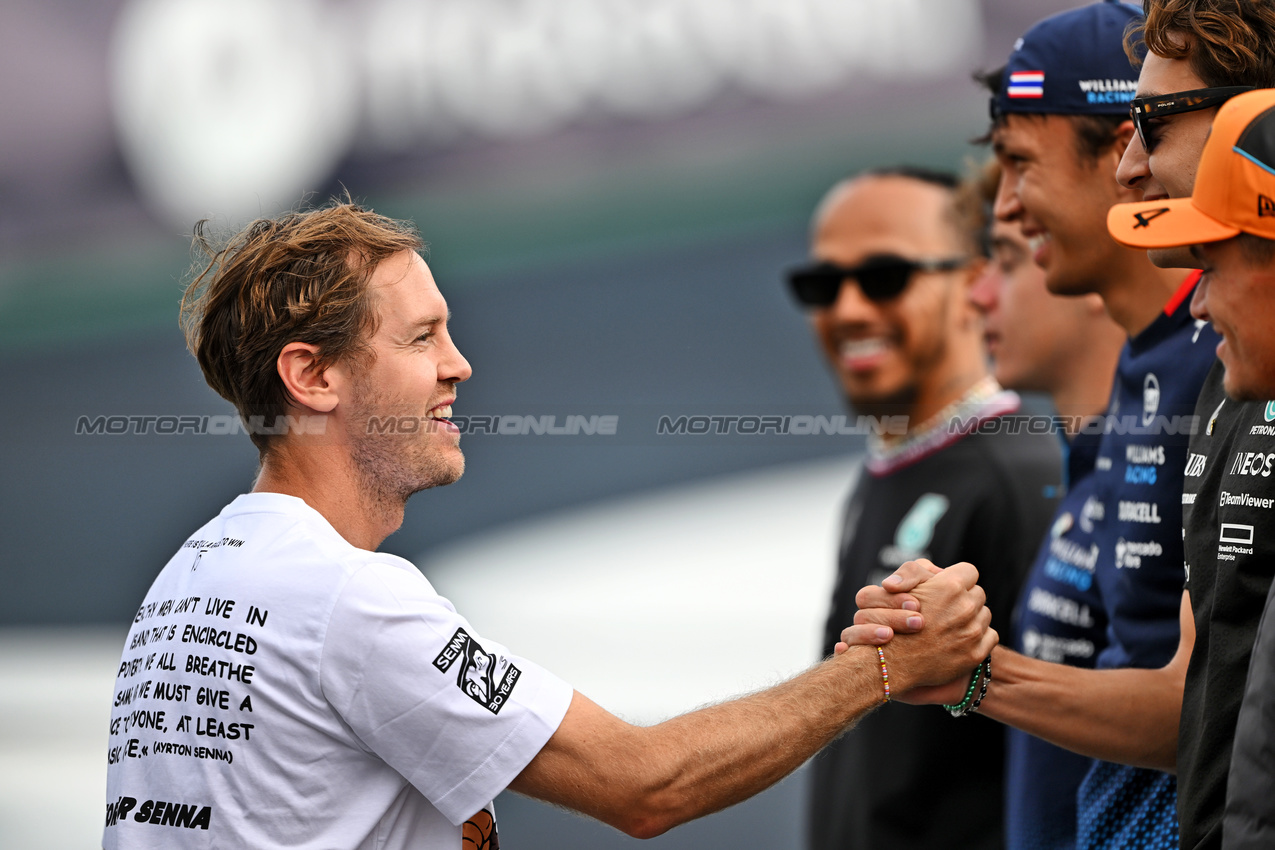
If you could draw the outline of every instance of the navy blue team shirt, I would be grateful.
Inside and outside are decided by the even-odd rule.
[[[1219,337],[1207,324],[1191,318],[1188,305],[1198,274],[1189,278],[1153,323],[1126,344],[1120,358],[1106,424],[1092,475],[1094,496],[1101,504],[1101,519],[1094,519],[1093,543],[1098,547],[1093,579],[1107,615],[1106,646],[1097,654],[1096,668],[1159,668],[1172,659],[1180,640],[1179,615],[1185,579],[1181,503],[1189,437],[1198,423],[1194,414],[1197,397],[1214,360]],[[1165,772],[1094,761],[1077,794],[1077,848],[1178,848],[1175,779]]]
[[[1097,524],[1103,520],[1105,508],[1096,494],[1092,474],[1102,439],[1104,419],[1097,416],[1075,435],[1067,455],[1066,477],[1067,489],[1049,532],[1041,546],[1018,601],[1012,628],[1012,646],[1025,656],[1091,669],[1106,643],[1107,618],[1094,576],[1098,553]],[[1076,791],[1092,764],[1092,760],[1011,727],[1006,740],[1006,839],[1009,850],[1074,850],[1076,843]]]

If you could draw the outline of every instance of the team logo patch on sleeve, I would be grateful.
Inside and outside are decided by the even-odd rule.
[[[507,659],[487,652],[463,628],[459,628],[432,663],[442,673],[448,673],[453,666],[457,666],[456,685],[469,697],[492,713],[497,714],[509,698],[521,675],[521,671]]]

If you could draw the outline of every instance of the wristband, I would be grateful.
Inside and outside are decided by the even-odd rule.
[[[879,659],[883,683],[884,693],[883,703],[891,701],[890,686],[886,661],[883,649],[878,646],[876,649]]]
[[[972,714],[978,711],[982,701],[986,695],[988,687],[992,677],[990,653],[984,662],[984,675],[979,694],[969,708],[966,714]]]
[[[983,672],[985,662],[981,662],[974,671],[968,688],[964,698],[959,704],[953,705],[944,704],[943,706],[953,717],[960,717],[967,713],[968,708],[974,697],[974,692],[978,685]]]

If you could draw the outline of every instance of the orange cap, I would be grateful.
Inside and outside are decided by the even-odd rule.
[[[1213,123],[1211,133],[1202,151],[1192,197],[1115,205],[1108,211],[1107,228],[1115,241],[1134,248],[1166,248],[1225,240],[1244,232],[1275,240],[1275,89],[1260,89],[1238,95],[1222,105]]]

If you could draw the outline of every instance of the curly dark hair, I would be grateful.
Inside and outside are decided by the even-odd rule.
[[[1270,0],[1143,0],[1145,19],[1131,28],[1126,35],[1126,51],[1133,59],[1136,40],[1140,38],[1152,52],[1169,59],[1186,59],[1197,76],[1209,87],[1249,85],[1261,88],[1275,87],[1275,3]]]

